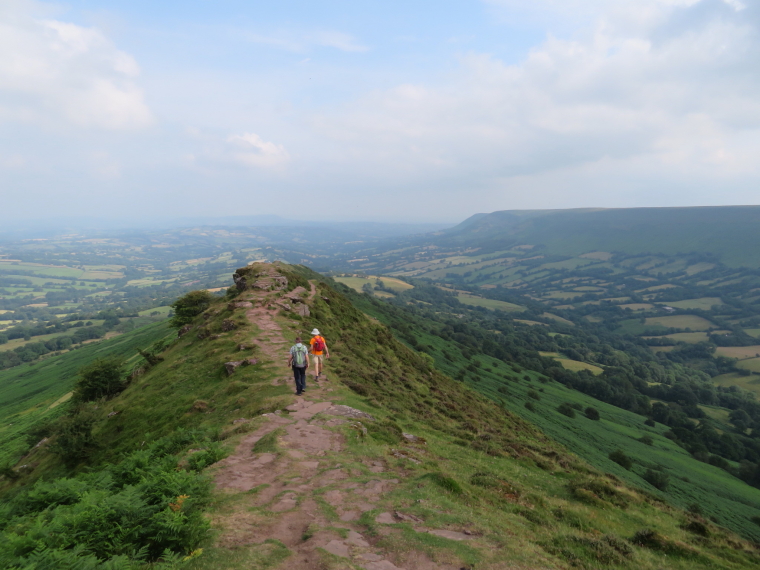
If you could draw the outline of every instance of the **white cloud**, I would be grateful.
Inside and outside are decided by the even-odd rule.
[[[138,64],[131,56],[117,49],[100,30],[81,26],[47,17],[45,5],[25,0],[9,0],[0,13],[0,120],[18,120],[48,124],[70,123],[80,127],[94,127],[110,129],[133,129],[145,127],[153,121],[141,90],[135,81],[140,72]]]
[[[755,69],[760,57],[758,30],[744,21],[734,5],[719,17],[688,20],[699,0],[644,0],[633,2],[596,1],[570,3],[601,10],[589,32],[568,38],[550,37],[532,50],[524,61],[511,66],[488,54],[464,54],[459,69],[438,83],[407,84],[369,94],[353,104],[315,118],[313,124],[321,136],[340,143],[340,150],[352,159],[354,169],[394,184],[496,188],[507,188],[509,179],[520,178],[522,186],[533,176],[535,206],[558,197],[551,188],[541,186],[544,173],[562,170],[567,188],[577,188],[573,168],[587,179],[590,163],[615,164],[623,172],[630,163],[660,174],[674,190],[673,179],[680,179],[683,187],[696,180],[701,184],[709,177],[760,176],[756,150],[760,148],[760,78]],[[639,12],[638,23],[617,25],[617,14]],[[620,180],[609,178],[607,188],[614,189]],[[537,4],[560,6],[551,0]],[[609,176],[609,168],[595,171]]]
[[[357,53],[368,51],[368,47],[361,44],[352,35],[336,31],[317,31],[300,33],[287,30],[283,30],[268,34],[248,33],[244,34],[245,38],[252,42],[271,46],[297,53],[306,53],[317,47],[327,47],[337,49],[341,51]]]
[[[230,156],[236,161],[244,165],[262,168],[276,168],[284,166],[290,159],[290,156],[283,145],[265,141],[258,135],[254,133],[244,133],[244,134],[231,136],[226,140],[235,149],[230,152]]]

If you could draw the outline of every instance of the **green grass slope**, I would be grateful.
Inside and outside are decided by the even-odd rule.
[[[289,287],[314,284],[316,294],[309,303],[310,316],[303,317],[283,307],[274,321],[286,338],[318,326],[330,343],[330,402],[348,405],[373,415],[375,420],[341,422],[329,428],[345,443],[338,451],[327,451],[319,461],[323,474],[340,469],[345,474],[335,491],[383,480],[394,486],[350,528],[359,529],[372,548],[391,554],[402,567],[415,567],[410,554],[423,555],[439,567],[501,570],[516,568],[741,569],[760,565],[754,546],[701,517],[670,506],[653,493],[626,485],[619,477],[591,467],[522,418],[437,369],[429,356],[413,351],[395,339],[386,327],[364,315],[349,299],[305,268],[257,265],[240,271],[253,278],[273,269],[289,279]],[[193,322],[194,328],[160,355],[164,358],[115,398],[86,406],[96,419],[93,431],[96,445],[82,468],[97,469],[145,447],[145,458],[179,428],[212,432],[217,443],[232,450],[246,433],[261,424],[263,413],[277,410],[287,418],[286,406],[294,401],[291,386],[278,383],[287,346],[272,354],[266,347],[274,329],[219,300]],[[186,563],[191,570],[247,568],[301,568],[293,557],[295,545],[288,546],[267,536],[237,543],[223,540],[245,519],[263,524],[274,515],[263,507],[249,506],[258,489],[249,492],[218,494],[206,512],[218,533],[177,548],[178,555],[193,553]],[[349,532],[325,498],[326,485],[313,496],[330,527],[315,529],[305,523],[301,542],[308,542],[316,532],[345,537]],[[60,468],[44,448],[35,453],[36,470],[15,485],[18,489],[44,472],[50,477]],[[321,570],[357,570],[358,562],[325,553],[318,566]],[[156,503],[167,517],[181,517],[182,505],[177,506],[182,486]],[[243,357],[256,357],[258,362],[227,375],[223,363]],[[416,518],[381,525],[375,517],[398,509]],[[464,541],[431,534],[420,526],[437,529],[467,529]],[[141,477],[151,469],[140,462],[129,472],[143,487],[157,476]],[[266,440],[267,447],[253,451],[278,452],[277,434]],[[425,439],[425,443],[409,444],[400,434],[409,432]],[[28,531],[22,524],[5,531],[5,537]],[[162,460],[181,474],[182,462]],[[125,478],[125,467],[107,468]],[[383,472],[367,469],[381,462]]]
[[[170,330],[166,322],[148,325],[121,335],[113,339],[85,345],[81,348],[28,365],[23,365],[0,371],[0,419],[0,465],[16,462],[27,446],[24,440],[24,431],[35,423],[56,417],[64,411],[63,401],[72,389],[79,369],[94,359],[115,355],[136,359],[136,348],[145,348],[168,334]]]
[[[698,504],[706,515],[752,540],[760,541],[760,527],[751,520],[760,516],[760,490],[750,486],[723,470],[695,459],[685,450],[663,436],[669,428],[659,424],[652,428],[644,424],[644,417],[605,403],[538,374],[483,355],[466,360],[461,349],[419,328],[415,333],[421,346],[427,347],[438,368],[454,377],[459,371],[476,364],[476,372],[466,375],[464,384],[485,395],[516,415],[522,417],[598,469],[610,473],[632,485],[646,490],[683,509]],[[355,301],[368,313],[383,321],[392,322],[387,305],[357,297]],[[649,469],[667,474],[670,480],[667,490],[663,493],[642,478]],[[633,466],[629,471],[608,458],[609,454],[620,449],[633,460]],[[577,408],[573,419],[559,412],[557,408],[566,402]],[[585,417],[584,410],[591,406],[600,412],[602,418],[596,422]],[[652,446],[638,440],[647,436],[652,438]]]
[[[438,240],[442,243],[487,246],[492,243],[502,246],[511,243],[545,245],[552,254],[576,255],[591,251],[621,252],[630,254],[657,253],[668,255],[696,252],[714,256],[728,266],[760,267],[760,254],[754,246],[760,238],[760,206],[727,206],[723,207],[599,209],[508,211],[501,211],[472,218],[445,232]]]

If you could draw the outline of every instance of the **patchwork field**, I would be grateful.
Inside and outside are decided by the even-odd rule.
[[[358,292],[362,292],[363,285],[368,284],[374,287],[378,280],[382,282],[383,286],[389,289],[401,291],[414,288],[413,286],[399,279],[385,276],[380,277],[376,276],[340,276],[333,278],[338,282],[345,284]]]
[[[715,352],[720,355],[730,357],[730,358],[745,359],[754,358],[760,356],[760,345],[753,345],[755,346],[739,347],[718,347]]]
[[[667,305],[675,308],[686,309],[696,309],[708,311],[712,309],[713,306],[719,306],[724,304],[719,297],[704,297],[706,298],[691,299],[680,301],[667,302]]]
[[[672,316],[664,316],[650,317],[646,319],[645,324],[649,326],[659,326],[667,328],[687,329],[691,329],[695,331],[705,331],[716,326],[705,318],[694,315],[674,315]]]
[[[459,293],[457,296],[460,302],[469,305],[482,307],[493,310],[497,309],[510,312],[520,312],[525,310],[525,307],[502,301],[484,298],[464,293]]]

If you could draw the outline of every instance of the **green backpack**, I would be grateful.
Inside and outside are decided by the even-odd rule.
[[[291,348],[292,362],[292,366],[302,368],[306,366],[306,358],[307,350],[304,345],[295,345]]]

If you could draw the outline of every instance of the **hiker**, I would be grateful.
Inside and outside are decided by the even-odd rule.
[[[288,360],[288,366],[292,367],[294,374],[296,389],[296,395],[301,395],[306,389],[306,370],[309,365],[309,359],[308,350],[306,346],[302,344],[300,336],[296,338],[296,344],[291,347]]]
[[[329,358],[329,351],[324,338],[320,333],[318,329],[314,328],[311,333],[313,337],[310,342],[312,355],[314,360],[314,364],[315,380],[318,380],[323,371],[323,354],[324,352],[324,357]]]

